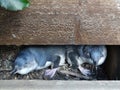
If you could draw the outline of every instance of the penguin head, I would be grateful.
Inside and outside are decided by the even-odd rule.
[[[98,66],[103,64],[105,60],[107,55],[107,51],[105,46],[91,46],[93,47],[89,47],[90,51],[89,54],[90,52],[90,57],[93,62],[94,65]]]
[[[84,61],[82,62],[93,64],[97,66],[103,64],[105,60],[107,55],[107,51],[105,46],[96,46],[86,45],[88,46],[84,46],[80,47],[78,52],[81,59],[79,59]]]
[[[107,51],[106,47],[101,45],[102,46],[98,45],[100,46],[85,45],[84,46],[80,46],[78,49],[79,58],[78,61],[80,62],[79,67],[80,70],[84,75],[89,76],[94,74],[95,76],[97,74],[97,70],[98,66],[103,64],[105,60],[107,55]],[[93,66],[91,67],[95,67],[91,69],[83,67],[84,64],[86,67],[86,63]]]
[[[35,70],[35,69],[37,66],[37,64],[33,56],[24,54],[22,55],[18,55],[18,56],[15,61],[14,66],[14,68],[11,73],[14,74],[18,73],[19,74],[23,75],[28,73],[34,70]]]

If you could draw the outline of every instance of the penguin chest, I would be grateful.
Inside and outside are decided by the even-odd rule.
[[[36,70],[40,70],[48,67],[52,65],[52,62],[50,61],[46,61],[44,65],[39,65],[36,69]]]
[[[31,62],[27,65],[16,71],[18,72],[15,73],[18,73],[22,75],[27,74],[32,71],[35,70],[38,65],[35,60]]]
[[[59,67],[60,66],[61,66],[65,64],[65,55],[59,55],[60,59]]]

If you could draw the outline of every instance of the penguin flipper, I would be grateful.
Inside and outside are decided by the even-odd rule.
[[[76,56],[79,56],[75,53],[77,52],[70,52],[68,55],[69,59],[67,61],[70,65],[71,67],[76,68],[78,67],[78,62],[76,58]]]
[[[56,68],[59,67],[60,61],[60,57],[58,56],[56,56],[53,61],[53,65],[52,68]]]

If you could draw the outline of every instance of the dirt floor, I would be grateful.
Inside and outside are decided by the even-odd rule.
[[[15,75],[11,75],[10,72],[11,72],[13,68],[13,64],[16,56],[19,51],[20,51],[20,47],[16,46],[0,46],[0,80],[12,80],[10,79],[17,80],[23,80],[21,79],[28,80],[38,79],[40,80],[106,80],[107,78],[102,69],[100,68],[98,71],[98,72],[97,76],[88,78],[89,77],[86,77],[80,74],[80,72],[76,69],[74,69],[67,66],[69,65],[67,65],[63,67],[61,67],[60,71],[58,71],[52,79],[51,79],[48,77],[44,77],[44,73],[45,69],[44,70],[34,71],[26,75],[21,75],[17,74]],[[67,71],[67,75],[66,73]]]

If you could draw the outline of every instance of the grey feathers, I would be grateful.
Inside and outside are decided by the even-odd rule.
[[[15,69],[17,69],[17,72],[14,73],[17,73],[22,74],[24,72],[26,74],[32,71],[32,70],[36,70],[40,69],[47,68],[47,67],[52,65],[53,67],[57,67],[63,65],[65,62],[65,48],[64,48],[60,46],[59,47],[53,46],[55,47],[51,46],[47,46],[45,47],[30,47],[23,50],[19,53],[16,59],[14,65],[15,63]],[[31,62],[34,62],[32,65]]]
[[[92,73],[87,69],[84,69],[82,66],[82,64],[87,63],[92,64],[96,66],[98,66],[104,63],[105,60],[107,55],[107,51],[106,47],[101,45],[97,46],[87,45],[81,45],[77,46],[48,46],[30,47],[26,48],[19,53],[15,61],[14,73],[25,74],[26,74],[34,70],[38,70],[52,66],[54,68],[56,68],[60,66],[65,65],[66,60],[68,64],[74,68],[77,68],[85,75]]]

